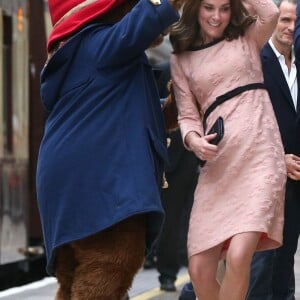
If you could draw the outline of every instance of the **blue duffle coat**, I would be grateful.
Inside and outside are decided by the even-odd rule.
[[[160,182],[164,161],[168,159],[165,144],[165,132],[158,94],[153,74],[144,51],[163,30],[178,19],[178,15],[166,0],[156,7],[149,0],[141,0],[120,22],[112,25],[91,24],[76,34],[61,48],[52,57],[43,70],[41,76],[41,95],[43,104],[47,112],[45,130],[39,153],[37,171],[37,193],[47,256],[47,270],[49,274],[54,274],[53,264],[57,247],[101,231],[133,215],[148,213],[147,224],[147,250],[156,238],[162,225],[163,215],[160,199]]]

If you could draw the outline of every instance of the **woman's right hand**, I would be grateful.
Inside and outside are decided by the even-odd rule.
[[[216,133],[208,135],[202,136],[198,135],[196,132],[192,131],[193,132],[189,132],[185,138],[185,142],[186,144],[194,153],[199,159],[206,161],[213,159],[217,154],[218,150],[218,146],[210,143],[210,141],[214,139],[217,135]]]

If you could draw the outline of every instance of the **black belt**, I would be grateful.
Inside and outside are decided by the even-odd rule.
[[[266,89],[264,83],[253,83],[238,87],[223,94],[217,97],[216,99],[208,108],[204,113],[203,122],[204,134],[206,130],[206,121],[210,113],[218,106],[228,100],[244,92],[245,91],[256,89]]]

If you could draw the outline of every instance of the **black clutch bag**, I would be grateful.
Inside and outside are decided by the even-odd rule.
[[[222,139],[224,135],[224,122],[222,117],[218,117],[218,118],[215,122],[211,128],[208,132],[207,135],[215,133],[217,133],[217,135],[214,139],[210,141],[211,144],[218,145],[219,143]],[[201,168],[202,167],[205,165],[206,161],[200,160],[199,159],[200,163]]]
[[[211,144],[218,145],[219,143],[222,139],[224,135],[224,122],[222,117],[218,117],[218,118],[213,125],[207,134],[207,135],[215,133],[217,133],[217,135],[214,139],[210,141]]]

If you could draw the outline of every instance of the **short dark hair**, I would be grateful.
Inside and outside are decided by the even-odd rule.
[[[274,0],[275,4],[279,7],[280,7],[281,3],[286,2],[291,3],[297,5],[297,0]]]

